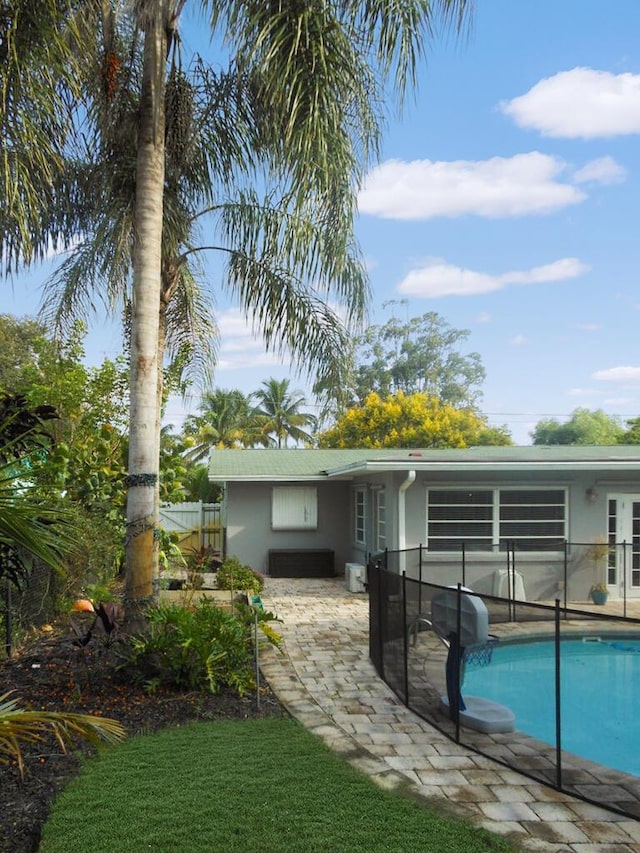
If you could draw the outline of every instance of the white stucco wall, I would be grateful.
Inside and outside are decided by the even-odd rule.
[[[350,484],[345,482],[324,482],[318,484],[318,525],[316,530],[272,531],[271,526],[271,497],[273,485],[269,483],[228,483],[226,497],[227,535],[226,554],[235,556],[242,562],[265,574],[268,568],[268,553],[270,549],[287,548],[313,549],[317,548],[334,550],[336,574],[343,574],[345,562],[350,560],[349,540],[350,536]],[[278,485],[299,485],[295,483],[279,483]]]
[[[608,521],[608,496],[615,494],[640,494],[640,481],[636,475],[619,472],[612,476],[578,472],[574,474],[563,472],[530,474],[526,478],[507,472],[495,475],[491,479],[475,474],[441,476],[436,480],[423,473],[406,492],[407,549],[426,544],[427,489],[446,487],[492,488],[510,486],[519,487],[567,488],[568,514],[567,537],[570,544],[567,565],[567,593],[570,600],[587,600],[591,584],[603,578],[604,566],[596,567],[588,554],[590,544],[607,537]],[[564,597],[564,555],[556,553],[544,554],[516,553],[515,570],[521,574],[527,600],[552,600]],[[465,557],[465,576],[467,585],[484,594],[496,594],[497,571],[508,568],[506,554],[472,554]],[[445,585],[457,582],[461,577],[461,556],[433,554],[424,556],[429,576],[423,579]],[[395,478],[392,492],[396,494],[403,477],[399,473]],[[622,590],[610,589],[613,597]],[[389,493],[389,508],[392,501]]]

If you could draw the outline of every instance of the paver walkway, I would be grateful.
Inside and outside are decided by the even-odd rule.
[[[321,579],[266,579],[262,596],[266,607],[285,621],[279,627],[285,639],[285,653],[269,648],[262,654],[261,667],[266,680],[292,715],[385,789],[409,785],[427,802],[435,798],[456,813],[495,833],[512,836],[526,851],[571,851],[575,853],[640,853],[640,823],[549,788],[451,742],[446,736],[407,709],[377,675],[368,657],[368,597],[347,592],[343,578]]]

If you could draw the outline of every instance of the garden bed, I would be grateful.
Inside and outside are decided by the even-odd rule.
[[[196,720],[243,719],[268,716],[281,716],[286,714],[268,687],[262,687],[259,708],[254,693],[241,698],[229,691],[214,695],[203,692],[181,693],[161,689],[152,695],[141,686],[128,683],[114,670],[112,652],[102,646],[79,648],[73,643],[74,635],[68,623],[63,621],[53,632],[35,637],[11,659],[0,662],[0,695],[8,691],[26,707],[38,710],[73,711],[115,718],[123,724],[130,736]],[[17,853],[31,853],[38,850],[41,827],[47,816],[52,800],[79,769],[78,755],[92,751],[90,747],[80,746],[76,754],[62,755],[57,743],[53,740],[25,750],[26,775],[22,781],[15,765],[0,768],[0,849]]]

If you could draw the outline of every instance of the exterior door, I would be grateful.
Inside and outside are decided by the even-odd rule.
[[[607,581],[613,595],[621,598],[625,593],[627,597],[640,598],[640,495],[614,495],[608,496],[608,537],[611,548],[609,555],[607,569]]]

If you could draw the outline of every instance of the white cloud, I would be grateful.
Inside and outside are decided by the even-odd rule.
[[[528,343],[528,339],[523,335],[519,334],[509,339],[509,344],[513,346],[521,346]]]
[[[486,311],[476,315],[475,322],[482,324],[491,322],[492,318],[490,314]]]
[[[440,161],[420,160],[409,162],[390,160],[373,169],[366,178],[358,199],[359,212],[392,219],[417,220],[439,217],[456,217],[470,214],[491,218],[499,218],[550,213],[583,201],[588,196],[580,189],[557,179],[567,166],[562,159],[534,151],[509,158],[496,157],[483,161]]]
[[[578,323],[575,327],[582,331],[593,332],[601,330],[602,326],[600,324],[592,323]]]
[[[497,291],[514,284],[523,285],[556,282],[577,277],[587,272],[589,267],[576,258],[563,258],[555,262],[526,271],[512,271],[498,275],[493,275],[459,267],[439,261],[430,262],[419,268],[410,271],[397,287],[398,292],[408,295],[431,298],[449,296],[468,296]]]
[[[221,337],[218,362],[215,370],[243,369],[248,368],[289,364],[290,358],[280,356],[274,352],[266,352],[263,337],[258,333],[254,333],[250,324],[246,320],[240,310],[233,308],[222,312],[218,318],[218,323]]]
[[[584,397],[591,397],[591,398],[600,396],[603,392],[593,389],[589,389],[576,388],[568,390],[568,396]]]
[[[590,161],[574,173],[573,177],[574,183],[592,183],[606,185],[624,182],[627,175],[626,169],[609,156],[606,156]]]
[[[578,67],[541,80],[525,94],[500,104],[500,109],[521,127],[538,130],[544,136],[588,139],[640,133],[640,75],[628,73],[615,74],[583,67]]]
[[[614,398],[608,398],[603,400],[603,404],[609,407],[616,407],[621,408],[630,405],[637,406],[637,400],[631,397],[616,397]]]
[[[633,382],[631,383],[640,382],[640,367],[628,366],[620,366],[597,371],[591,375],[593,379],[611,382]]]

